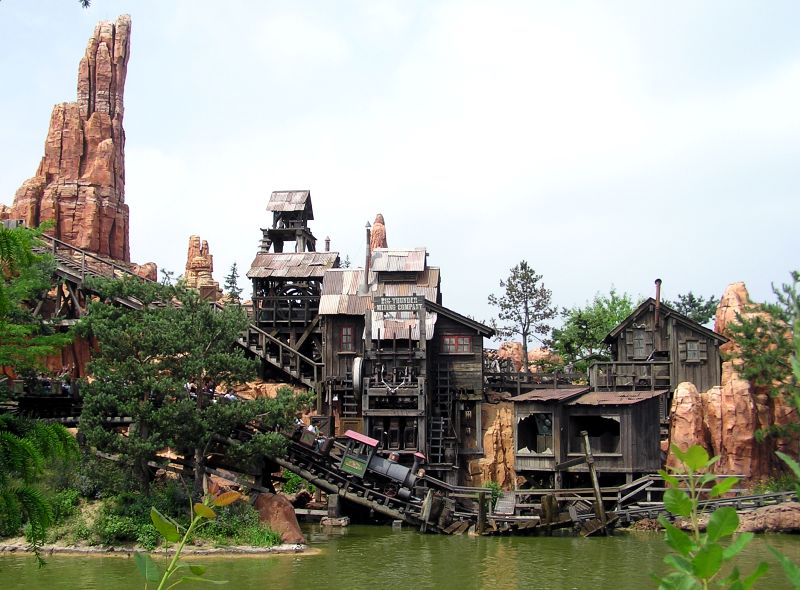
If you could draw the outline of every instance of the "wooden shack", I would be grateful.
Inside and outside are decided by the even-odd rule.
[[[590,382],[594,389],[601,391],[626,390],[659,390],[674,391],[678,384],[685,381],[692,382],[700,392],[720,384],[722,359],[719,350],[720,345],[727,341],[725,337],[701,325],[659,301],[658,297],[646,299],[624,320],[607,335],[605,342],[610,346],[612,361],[594,362],[590,367]],[[661,400],[661,421],[668,419],[669,400],[667,392]]]
[[[529,487],[563,488],[589,486],[587,465],[561,467],[562,463],[584,454],[581,432],[587,430],[598,476],[603,485],[619,485],[661,468],[659,433],[659,398],[664,391],[610,391],[598,392],[585,388],[536,390],[511,398],[514,403],[515,423],[514,435],[515,451],[515,468],[518,474],[527,478]]]

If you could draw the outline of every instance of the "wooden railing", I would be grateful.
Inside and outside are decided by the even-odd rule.
[[[294,296],[259,296],[253,297],[253,314],[255,322],[259,325],[267,325],[279,328],[298,327],[307,326],[319,313],[320,297],[312,295]]]
[[[648,389],[653,390],[670,388],[671,382],[671,361],[626,361],[622,362],[610,361],[594,362],[589,368],[590,382],[595,389],[602,388],[617,389],[615,388]]]
[[[276,338],[254,325],[250,325],[247,332],[243,337],[247,339],[247,345],[258,354],[283,370],[288,372],[308,385],[316,386],[322,379],[324,364],[316,362],[296,350],[287,344]]]
[[[542,373],[534,372],[530,373],[520,372],[500,372],[484,371],[484,378],[489,386],[498,389],[516,389],[518,393],[532,389],[546,389],[569,388],[582,384],[587,386],[587,377],[585,373],[564,372]]]
[[[144,280],[150,280],[133,273],[130,269],[71,245],[51,236],[42,235],[41,239],[46,243],[48,251],[69,271],[78,275],[82,282],[89,275],[103,276],[109,278],[119,278],[123,276],[132,276]]]

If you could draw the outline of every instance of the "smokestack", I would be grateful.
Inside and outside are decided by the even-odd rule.
[[[363,281],[360,290],[362,294],[366,295],[368,292],[369,278],[369,274],[371,258],[371,250],[370,246],[371,234],[371,226],[368,221],[366,225],[366,256]]]
[[[660,293],[662,281],[659,277],[655,281],[656,290],[655,303],[655,328],[660,328],[660,312],[661,302]]]
[[[328,235],[325,239],[325,252],[330,252],[330,238]]]

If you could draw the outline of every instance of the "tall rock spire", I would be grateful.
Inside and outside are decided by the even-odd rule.
[[[118,260],[130,261],[129,234],[129,210],[124,201],[125,168],[124,159],[123,98],[130,44],[131,18],[124,14],[114,22],[100,22],[95,28],[79,65],[76,102],[56,104],[52,112],[43,157],[35,176],[23,183],[16,193],[13,205],[3,213],[4,217],[25,220],[28,225],[37,225],[47,220],[54,220],[53,236],[75,246]]]
[[[379,213],[376,217],[371,230],[370,241],[370,251],[372,251],[376,248],[387,248],[388,246],[386,235],[386,229],[383,215]]]

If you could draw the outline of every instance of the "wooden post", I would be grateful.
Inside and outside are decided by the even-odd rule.
[[[596,503],[596,514],[603,528],[606,526],[607,520],[603,504],[602,496],[594,463],[594,459],[591,451],[589,439],[587,431],[581,431],[584,443],[586,462],[589,467],[593,486]]]
[[[423,502],[421,514],[421,519],[420,532],[425,533],[427,528],[428,520],[429,519],[432,506],[433,498],[433,490],[429,489],[425,498]]]
[[[482,491],[478,493],[478,513],[476,527],[476,533],[482,536],[485,530],[486,518],[487,511],[486,500],[486,492]]]

